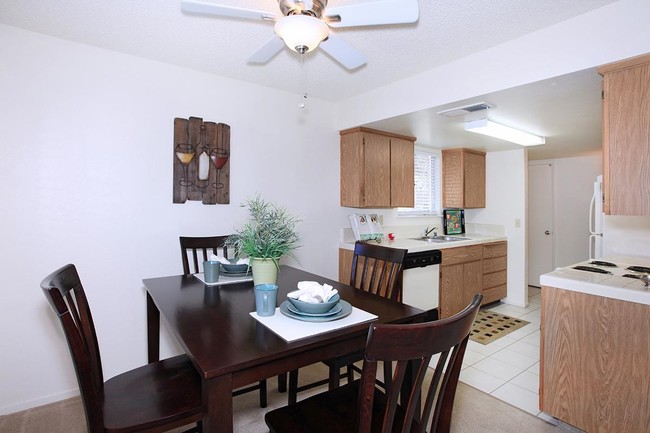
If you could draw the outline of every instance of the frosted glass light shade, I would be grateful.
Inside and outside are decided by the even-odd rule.
[[[290,15],[279,19],[276,23],[274,28],[276,33],[285,43],[291,50],[298,52],[313,51],[329,34],[329,29],[326,23],[317,18],[306,15]]]
[[[525,146],[541,145],[545,143],[545,138],[497,123],[484,119],[477,119],[479,120],[467,121],[464,128],[467,131],[486,135]]]

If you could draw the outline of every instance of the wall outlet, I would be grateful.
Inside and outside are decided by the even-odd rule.
[[[521,220],[518,218],[516,218],[514,223],[515,227],[516,228],[520,228],[521,226]]]

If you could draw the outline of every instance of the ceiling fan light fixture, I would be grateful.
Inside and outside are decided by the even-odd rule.
[[[277,21],[274,28],[276,33],[291,50],[301,53],[314,50],[329,34],[329,29],[326,23],[317,18],[307,15],[290,15],[281,18]]]
[[[532,134],[507,126],[483,118],[481,119],[466,121],[464,127],[466,131],[477,133],[489,136],[518,144],[524,146],[531,146],[545,144],[545,137],[543,137]]]

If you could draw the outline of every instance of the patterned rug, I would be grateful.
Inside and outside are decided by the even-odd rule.
[[[486,345],[530,323],[530,322],[501,314],[488,310],[479,310],[471,331],[470,340]]]

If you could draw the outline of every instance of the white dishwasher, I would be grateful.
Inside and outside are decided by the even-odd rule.
[[[407,253],[404,265],[403,278],[403,290],[402,294],[404,303],[424,310],[428,310],[438,308],[439,304],[439,265],[441,262],[441,250],[428,250],[419,252]]]

